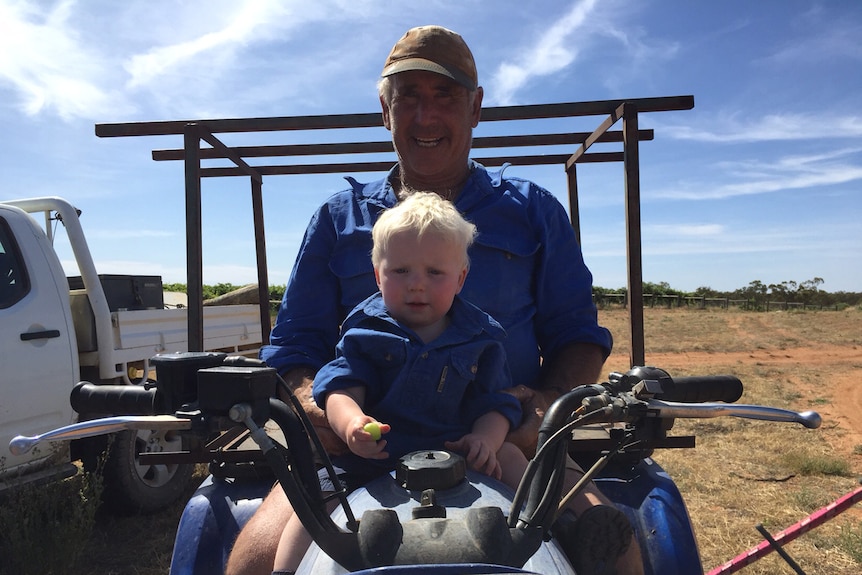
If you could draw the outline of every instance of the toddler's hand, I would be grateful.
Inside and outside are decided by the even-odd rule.
[[[458,440],[453,442],[445,442],[445,447],[464,456],[469,467],[474,470],[492,477],[499,480],[502,476],[502,470],[495,451],[483,436],[471,433],[464,436]]]
[[[349,429],[351,429],[350,435],[346,438],[348,446],[353,453],[362,457],[370,459],[384,459],[388,457],[388,453],[383,451],[387,443],[386,440],[379,439],[379,435],[387,434],[391,429],[388,424],[378,422],[369,416],[359,416],[353,420]]]

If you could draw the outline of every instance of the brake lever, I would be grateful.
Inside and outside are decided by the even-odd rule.
[[[648,409],[656,414],[655,417],[670,418],[711,418],[728,416],[759,420],[799,423],[805,427],[811,429],[819,428],[822,422],[821,416],[815,411],[796,412],[791,410],[757,405],[712,403],[701,403],[693,404],[650,399],[646,401]]]
[[[192,420],[181,418],[170,415],[153,415],[151,416],[120,416],[90,420],[73,424],[35,436],[16,436],[10,441],[9,448],[13,455],[22,455],[28,452],[36,445],[44,441],[61,441],[77,439],[107,434],[125,430],[187,430],[192,428]]]

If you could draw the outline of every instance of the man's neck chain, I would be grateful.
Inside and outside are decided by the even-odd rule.
[[[446,200],[453,202],[457,199],[464,185],[472,172],[472,169],[456,185],[448,187],[440,188],[433,187],[427,188],[417,188],[405,182],[403,176],[399,173],[397,177],[397,194],[400,200],[416,192],[432,192],[436,193]]]

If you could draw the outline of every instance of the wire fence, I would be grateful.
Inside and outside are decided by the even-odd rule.
[[[802,302],[776,301],[757,302],[753,300],[722,297],[688,296],[669,294],[643,294],[643,301],[644,307],[661,307],[670,309],[677,308],[701,309],[712,308],[731,309],[776,311],[797,310],[837,311],[843,307],[839,304],[824,305],[816,304],[807,304]],[[601,308],[614,306],[627,307],[627,293],[593,293],[593,299],[597,306]]]

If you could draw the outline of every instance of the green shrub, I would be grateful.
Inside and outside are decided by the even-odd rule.
[[[854,527],[842,526],[838,539],[838,544],[839,548],[850,556],[858,563],[862,564],[862,521]]]
[[[851,471],[849,463],[836,457],[821,455],[814,455],[801,452],[790,452],[783,456],[784,463],[801,475],[849,476]]]

